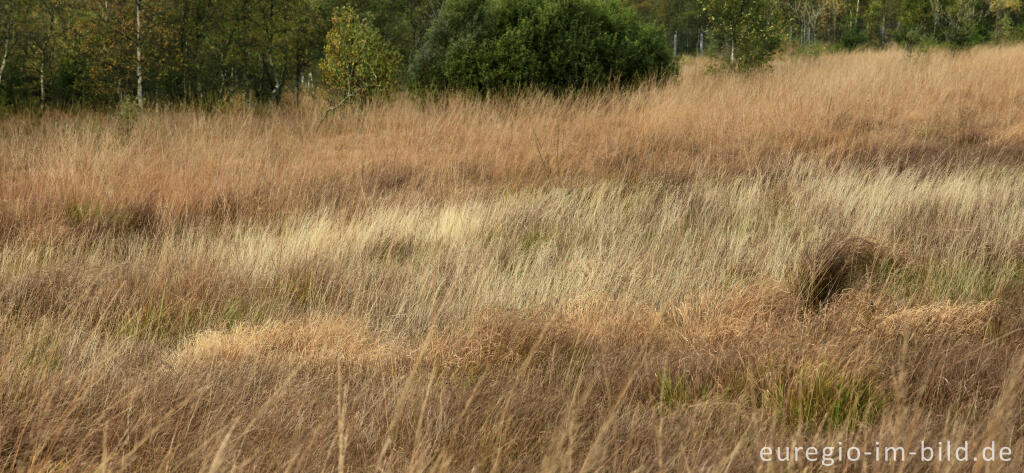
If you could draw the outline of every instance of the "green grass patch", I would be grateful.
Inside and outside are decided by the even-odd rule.
[[[764,398],[764,406],[774,411],[788,425],[795,427],[815,427],[831,429],[866,423],[873,423],[878,420],[889,399],[888,394],[868,377],[847,370],[833,368],[826,365],[810,368],[803,368],[783,374]]]
[[[658,402],[670,408],[673,408],[691,403],[700,400],[709,394],[712,390],[712,386],[707,383],[701,382],[692,376],[686,375],[679,375],[675,376],[667,374],[659,374],[657,377],[657,396]]]

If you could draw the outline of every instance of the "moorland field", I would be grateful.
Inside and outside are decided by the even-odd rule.
[[[455,94],[431,101],[408,97],[340,110],[316,127],[326,106],[311,98],[271,108],[237,106],[215,111],[155,106],[135,115],[88,111],[17,112],[0,118],[0,470],[23,472],[203,471],[608,472],[646,471],[725,472],[819,470],[822,464],[763,462],[758,453],[765,445],[907,445],[945,440],[1011,446],[1011,463],[838,462],[829,471],[1022,471],[1024,457],[1024,46],[983,46],[960,52],[887,50],[782,57],[769,72],[717,74],[690,60],[675,78],[634,88],[556,96],[533,93],[486,99]]]

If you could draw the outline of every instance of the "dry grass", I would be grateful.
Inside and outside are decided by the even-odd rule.
[[[316,134],[319,104],[210,113],[184,109],[150,111],[131,123],[100,113],[49,112],[0,118],[0,403],[0,471],[804,471],[817,465],[763,463],[757,456],[763,445],[918,445],[922,440],[1006,444],[1016,452],[1012,463],[838,463],[835,471],[1018,471],[1024,466],[1024,351],[1024,46],[913,54],[895,50],[784,59],[770,73],[751,76],[708,75],[700,64],[686,65],[678,80],[635,90],[574,97],[529,96],[485,101],[457,96],[435,104],[405,98],[336,115]]]

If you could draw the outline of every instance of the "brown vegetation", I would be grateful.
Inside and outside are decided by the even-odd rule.
[[[1024,351],[1024,166],[1024,46],[919,54],[894,50],[784,59],[768,74],[709,75],[701,65],[687,65],[677,80],[636,90],[557,98],[537,95],[484,101],[456,96],[434,104],[408,98],[337,113],[317,133],[318,104],[210,112],[170,108],[127,119],[94,112],[21,114],[0,121],[0,471],[787,471],[821,466],[760,462],[763,445],[906,445],[943,440],[1012,446],[1013,463],[838,463],[834,471],[1014,471],[1024,467]]]

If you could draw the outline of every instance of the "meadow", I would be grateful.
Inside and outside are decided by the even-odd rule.
[[[21,112],[0,118],[0,470],[15,472],[203,471],[608,472],[771,472],[824,470],[822,463],[761,461],[764,445],[918,445],[922,440],[1012,447],[1009,463],[839,461],[827,471],[1022,471],[1024,462],[1024,45],[919,52],[894,49],[780,58],[770,71],[748,74],[711,73],[700,60],[685,60],[680,76],[636,88],[554,96],[535,93],[485,99],[455,94],[431,102],[410,96],[337,111],[318,127],[325,105],[311,98],[274,107],[237,106],[215,111],[155,106],[137,115],[92,111]]]

